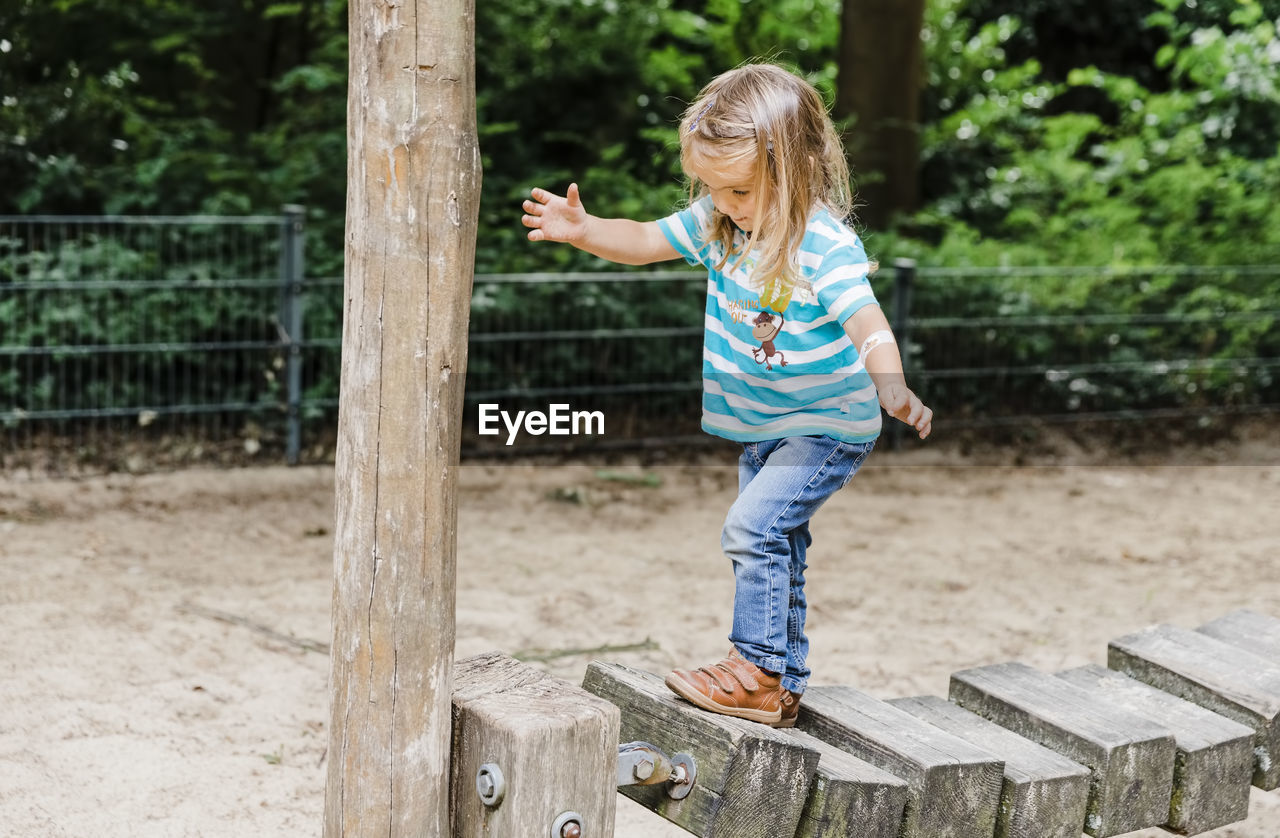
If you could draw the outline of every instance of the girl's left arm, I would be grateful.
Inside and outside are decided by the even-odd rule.
[[[871,304],[862,307],[842,324],[846,334],[859,351],[864,364],[876,387],[881,405],[889,415],[915,428],[922,440],[930,434],[933,412],[906,386],[901,357],[888,322],[879,305]]]

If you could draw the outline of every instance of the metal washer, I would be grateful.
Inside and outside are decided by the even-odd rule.
[[[677,769],[684,768],[685,780],[678,783],[668,780],[667,787],[667,793],[670,798],[677,800],[683,799],[689,795],[696,781],[697,773],[696,763],[692,755],[685,753],[678,753],[671,758],[674,776]]]

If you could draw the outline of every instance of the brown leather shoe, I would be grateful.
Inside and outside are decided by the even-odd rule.
[[[794,727],[800,698],[781,687],[781,676],[767,672],[748,661],[734,648],[725,659],[713,665],[692,670],[674,670],[665,680],[666,685],[678,695],[705,710],[757,722],[776,727]]]
[[[779,728],[790,728],[795,727],[797,719],[802,693],[794,693],[783,689],[780,697],[781,711],[780,721],[773,726]]]

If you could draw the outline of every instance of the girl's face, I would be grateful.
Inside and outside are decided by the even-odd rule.
[[[754,189],[755,171],[755,158],[749,158],[730,163],[698,155],[690,161],[688,174],[706,185],[716,208],[731,219],[739,228],[748,233],[752,232],[757,215],[757,196]]]

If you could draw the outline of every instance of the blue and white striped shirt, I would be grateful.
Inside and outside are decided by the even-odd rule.
[[[796,436],[825,435],[851,443],[876,440],[882,424],[876,389],[856,349],[843,330],[843,322],[863,306],[877,303],[868,280],[869,262],[858,236],[824,208],[811,216],[798,257],[799,275],[792,298],[782,314],[761,306],[761,290],[750,282],[751,254],[735,269],[736,254],[719,271],[714,267],[723,257],[723,244],[706,240],[714,204],[707,196],[687,209],[657,221],[665,237],[690,264],[708,268],[703,360],[703,430],[740,443]]]

